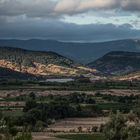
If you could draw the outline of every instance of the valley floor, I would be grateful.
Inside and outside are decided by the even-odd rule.
[[[93,103],[93,105],[98,105],[96,106],[100,108],[104,111],[105,115],[108,109],[108,113],[112,109],[116,110],[120,109],[120,106],[125,105],[125,108],[127,104],[125,104],[122,102],[113,101],[113,96],[112,98],[111,96],[112,100],[110,101],[104,98],[103,97],[102,95],[114,95],[117,100],[118,97],[122,97],[127,96],[127,98],[131,97],[131,95],[140,95],[140,91],[138,90],[124,89],[108,89],[104,90],[88,91],[60,91],[56,90],[28,89],[17,89],[15,90],[0,90],[0,108],[4,113],[6,115],[10,115],[10,116],[14,115],[18,116],[23,115],[20,113],[25,113],[21,111],[25,106],[25,104],[24,97],[22,102],[21,100],[18,99],[21,99],[16,97],[23,97],[25,96],[24,95],[28,96],[31,92],[34,92],[37,98],[37,103],[47,103],[48,99],[47,98],[51,95],[54,97],[60,97],[70,95],[74,93],[80,94],[84,93],[86,95],[92,95],[91,98],[95,99],[96,103]],[[109,121],[109,115],[105,117],[103,115],[102,117],[98,116],[97,117],[69,118],[64,119],[56,120],[54,124],[49,125],[49,127],[45,128],[43,132],[39,132],[33,133],[32,132],[33,140],[70,140],[68,139],[75,140],[104,140],[104,138],[102,134],[98,134],[99,131],[93,131],[93,127],[98,129]],[[80,106],[83,108],[87,107],[89,109],[91,105],[92,104],[80,103]],[[97,93],[100,93],[101,95],[97,95]],[[40,99],[45,99],[41,101]],[[43,97],[44,98],[39,98],[39,97]],[[134,107],[133,103],[132,106]],[[131,105],[130,108],[131,110]]]

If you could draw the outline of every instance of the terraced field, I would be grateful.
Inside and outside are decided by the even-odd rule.
[[[52,132],[56,132],[63,133],[61,132],[70,133],[68,132],[74,133],[72,132],[76,133],[80,133],[79,132],[78,128],[80,127],[83,129],[81,130],[83,133],[87,133],[91,131],[92,127],[96,127],[94,126],[98,127],[103,124],[107,123],[109,120],[109,118],[107,117],[100,117],[96,118],[71,118],[65,119],[58,121],[54,124],[49,126],[49,128],[47,128],[47,131]]]
[[[17,90],[19,89],[15,90],[0,90],[0,100],[2,100],[2,98],[9,97],[16,97],[22,95],[27,95],[31,92],[35,92],[37,94],[35,95],[41,96],[56,95],[68,95],[75,92],[85,93],[90,95],[94,95],[98,92],[103,93],[101,94],[106,94],[120,96],[129,96],[133,94],[134,95],[139,95],[140,93],[140,91],[139,90],[121,89],[114,89],[104,90],[88,91],[66,91],[50,90],[38,89],[34,88],[36,89],[24,89],[20,90],[22,89]]]

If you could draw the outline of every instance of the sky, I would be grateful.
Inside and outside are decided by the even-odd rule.
[[[135,38],[140,40],[140,0],[0,0],[0,39],[30,39],[34,38],[45,39],[51,39],[64,41],[91,42],[96,42],[113,40]]]

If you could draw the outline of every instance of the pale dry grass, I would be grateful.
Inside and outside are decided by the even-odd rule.
[[[51,131],[54,132],[66,132],[64,133],[71,132],[78,132],[78,128],[81,127],[82,127],[82,131],[85,132],[86,132],[93,127],[98,126],[96,127],[101,127],[99,126],[106,123],[110,120],[109,119],[108,117],[100,117],[96,118],[69,118],[58,121],[54,124],[49,126],[46,131],[51,132]]]
[[[61,134],[72,134],[79,133],[80,135],[78,128],[78,127],[82,127],[82,133],[89,133],[89,127],[91,130],[91,128],[96,126],[98,127],[103,124],[106,124],[109,120],[109,118],[107,117],[99,117],[97,118],[69,118],[57,121],[55,124],[49,126],[44,132],[32,133],[33,139],[34,140],[63,140],[65,139],[61,139],[55,138],[56,135]]]

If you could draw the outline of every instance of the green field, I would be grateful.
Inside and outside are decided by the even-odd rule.
[[[123,103],[100,103],[96,105],[98,106],[98,107],[104,110],[118,110],[127,108],[131,108],[133,106]]]
[[[60,135],[56,137],[61,138],[75,140],[105,140],[104,136],[101,134],[69,134],[67,135]]]

